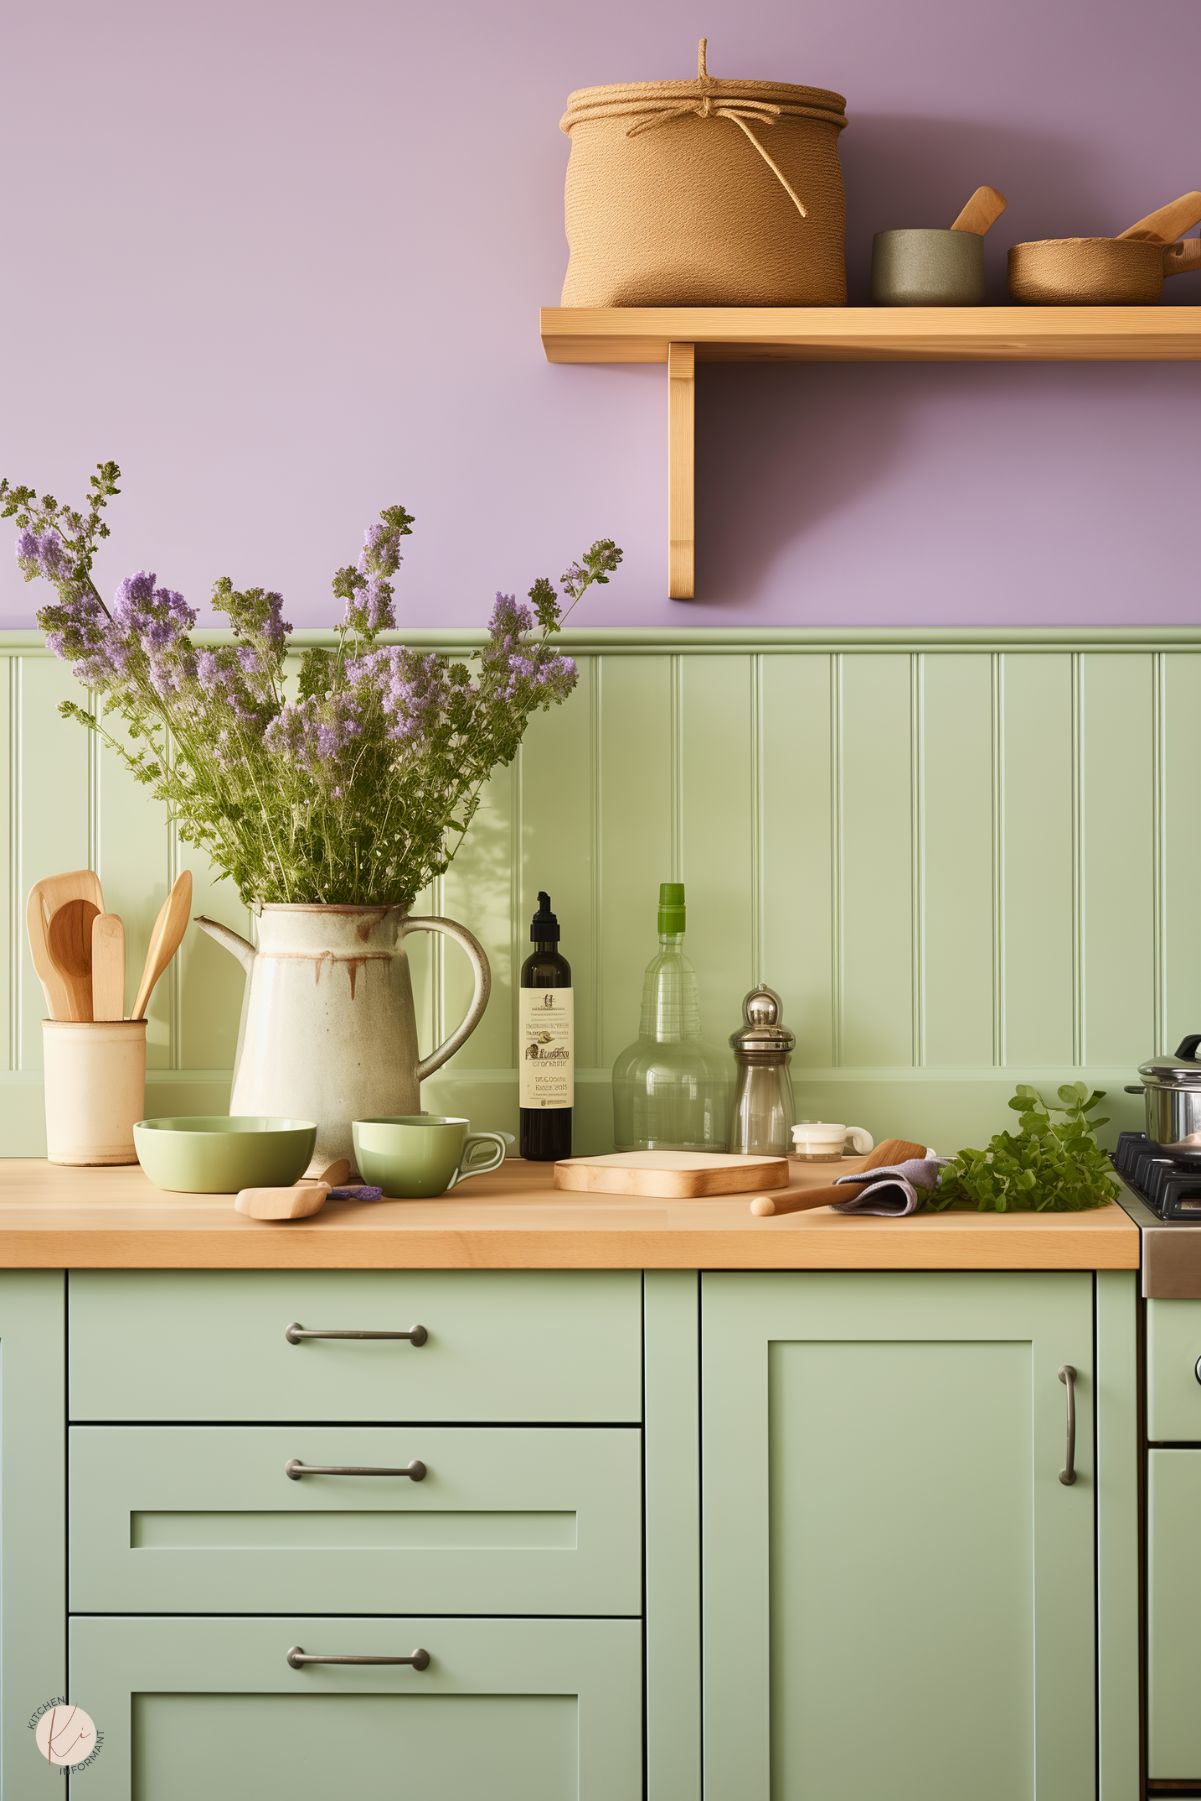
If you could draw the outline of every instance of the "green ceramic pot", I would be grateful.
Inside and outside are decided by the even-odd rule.
[[[183,1116],[144,1120],[132,1128],[139,1163],[153,1184],[166,1190],[190,1193],[234,1193],[245,1187],[289,1186],[303,1175],[312,1156],[316,1137],[315,1122],[255,1116]]]
[[[471,1176],[483,1174],[500,1166],[506,1154],[506,1140],[497,1132],[470,1132],[468,1119],[421,1114],[354,1121],[352,1131],[356,1166],[363,1182],[381,1187],[385,1195],[396,1198],[434,1198]]]
[[[930,228],[893,230],[877,233],[873,240],[871,295],[873,304],[904,306],[965,306],[982,304],[984,292],[983,237],[977,232]]]

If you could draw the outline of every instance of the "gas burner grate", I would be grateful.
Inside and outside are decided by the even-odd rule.
[[[1201,1162],[1191,1157],[1181,1158],[1139,1132],[1122,1132],[1113,1159],[1117,1172],[1160,1218],[1201,1222]]]

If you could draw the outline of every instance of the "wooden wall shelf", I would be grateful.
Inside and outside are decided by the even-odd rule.
[[[822,362],[1201,361],[1201,306],[1146,307],[818,308],[716,308],[542,309],[541,336],[548,362],[582,364],[655,363],[668,365],[669,469],[668,524],[670,598],[694,597],[694,463],[696,363],[710,361],[795,361]]]

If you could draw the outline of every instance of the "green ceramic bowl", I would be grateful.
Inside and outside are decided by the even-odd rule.
[[[303,1174],[313,1154],[317,1128],[314,1122],[266,1117],[184,1116],[145,1120],[132,1127],[138,1160],[151,1182],[162,1189],[190,1193],[234,1193],[245,1187],[289,1186]]]

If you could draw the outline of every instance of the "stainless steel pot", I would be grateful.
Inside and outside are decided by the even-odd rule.
[[[1201,1063],[1196,1059],[1201,1037],[1199,1033],[1185,1036],[1173,1056],[1154,1058],[1140,1066],[1141,1084],[1128,1086],[1126,1092],[1144,1094],[1147,1136],[1168,1150],[1201,1151]]]

